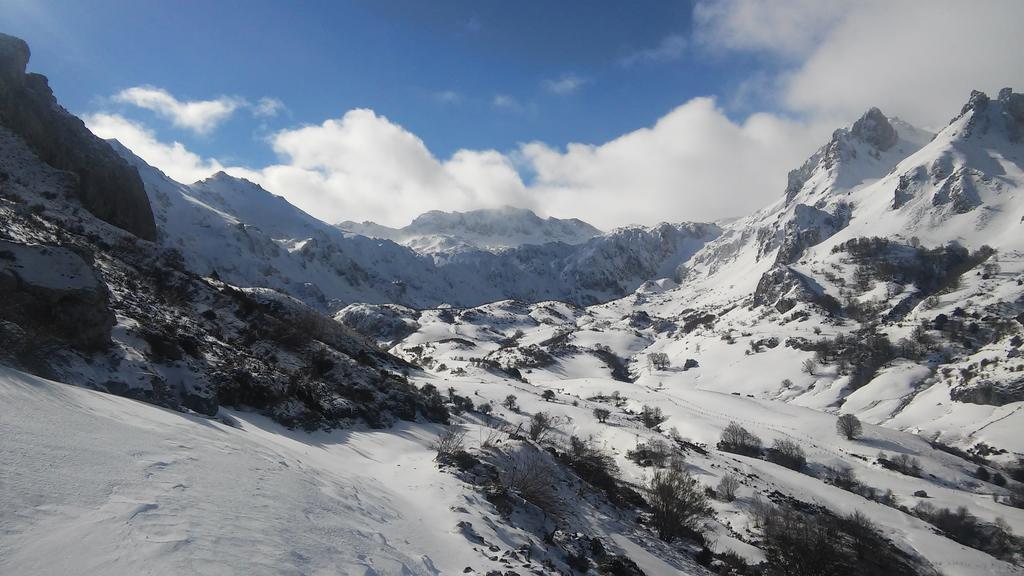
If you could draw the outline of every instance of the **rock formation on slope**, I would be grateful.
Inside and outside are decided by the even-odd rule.
[[[77,175],[76,191],[84,207],[100,218],[147,240],[156,239],[156,225],[142,182],[135,169],[123,161],[108,144],[91,133],[80,120],[63,109],[57,102],[45,76],[25,72],[30,55],[29,47],[23,40],[0,33],[0,123],[22,137],[45,163]]]

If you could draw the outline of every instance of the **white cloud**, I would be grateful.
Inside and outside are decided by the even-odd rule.
[[[521,150],[524,160],[537,174],[530,191],[547,212],[563,216],[578,216],[602,227],[634,223],[654,224],[660,221],[709,220],[748,213],[778,198],[784,190],[787,170],[800,164],[827,136],[830,128],[786,121],[768,114],[755,114],[742,123],[734,123],[708,98],[696,98],[670,112],[651,127],[634,131],[602,145],[571,144],[562,152],[541,143],[530,143]]]
[[[780,101],[793,110],[820,118],[834,116],[849,122],[871,106],[925,127],[940,128],[957,112],[974,88],[994,94],[1001,86],[1024,86],[1024,66],[1020,65],[1019,54],[1024,53],[1024,38],[1019,25],[1024,19],[1024,2],[1013,0],[988,0],[984,2],[889,0],[822,2],[811,0],[766,1],[760,0],[728,0],[700,3],[695,10],[698,34],[705,46],[725,50],[755,51],[779,56],[785,64],[777,79]]]
[[[170,120],[175,126],[189,130],[200,135],[209,133],[229,118],[239,109],[246,108],[255,116],[261,118],[276,117],[286,106],[278,99],[264,96],[252,104],[244,98],[233,96],[223,96],[213,100],[187,101],[180,100],[164,89],[151,86],[139,86],[123,90],[113,97],[114,101],[132,105],[155,112],[159,115]]]
[[[827,136],[833,126],[810,126],[764,114],[753,115],[743,123],[734,123],[708,98],[697,98],[673,110],[653,126],[634,131],[601,145],[572,144],[560,151],[539,142],[529,143],[509,155],[492,150],[459,150],[447,160],[437,159],[417,136],[370,110],[358,109],[321,124],[278,132],[271,141],[282,162],[260,169],[224,168],[231,174],[253,180],[327,222],[367,219],[390,225],[404,225],[423,212],[434,209],[463,210],[510,205],[531,208],[543,214],[582,218],[605,228],[631,223],[653,224],[665,220],[707,220],[743,214],[781,196],[788,169],[800,164]],[[95,115],[87,118],[90,128],[105,137],[116,137],[145,159],[179,180],[193,181],[221,168],[220,163],[190,153],[179,144],[161,145],[150,132],[117,116]],[[517,168],[536,175],[530,185],[524,184]]]
[[[169,119],[176,126],[202,134],[209,132],[233,114],[237,109],[245,104],[243,100],[231,97],[222,97],[214,100],[194,101],[180,101],[164,89],[148,86],[141,86],[123,90],[114,96],[114,100],[150,110]]]
[[[284,103],[279,99],[268,97],[264,97],[259,99],[256,103],[250,106],[253,115],[257,117],[261,117],[265,118],[274,117],[286,109]]]
[[[849,9],[855,0],[701,0],[694,8],[695,36],[700,44],[717,49],[769,52],[790,57],[799,57],[818,43]]]
[[[143,126],[118,115],[98,113],[83,116],[83,120],[89,129],[98,136],[105,139],[116,139],[148,163],[161,169],[172,178],[181,182],[190,183],[207,177],[223,169],[222,165],[216,160],[202,158],[198,155],[187,150],[183,144],[176,142],[169,144],[158,141],[154,133]]]
[[[636,51],[620,59],[620,65],[627,67],[631,66],[644,62],[648,62],[652,63],[672,61],[680,59],[685,53],[687,45],[686,39],[680,35],[669,35],[661,40],[659,44],[654,47]]]
[[[459,92],[452,90],[445,90],[433,94],[433,98],[439,103],[444,104],[459,104],[462,100],[462,96]]]
[[[560,95],[567,95],[577,92],[588,80],[572,73],[566,73],[556,80],[548,80],[544,82],[544,86],[549,92]]]
[[[501,94],[494,95],[492,102],[492,107],[498,109],[517,111],[523,108],[516,98],[509,95]]]
[[[778,199],[784,191],[787,171],[800,165],[838,127],[849,123],[872,105],[927,127],[940,126],[958,111],[972,87],[994,92],[1003,85],[1024,86],[1024,69],[1017,60],[1024,51],[1024,37],[1015,30],[1024,19],[1024,3],[992,0],[984,4],[866,0],[843,5],[843,10],[807,0],[778,1],[726,0],[698,6],[696,38],[701,50],[757,52],[768,65],[753,70],[735,92],[722,98],[735,112],[780,107],[796,114],[755,113],[742,120],[731,119],[712,98],[695,98],[675,108],[650,127],[638,129],[602,144],[572,144],[560,149],[535,141],[508,152],[460,150],[447,159],[436,158],[417,136],[370,110],[354,110],[322,124],[281,131],[270,139],[281,160],[275,165],[249,170],[228,167],[229,172],[252,179],[325,221],[368,219],[401,226],[428,209],[463,210],[512,204],[563,217],[579,217],[605,228],[631,223],[714,219],[745,214]],[[192,181],[220,168],[218,161],[200,158],[178,143],[162,144],[146,129],[117,116],[95,115],[86,120],[100,135],[117,137],[150,162],[181,180]],[[571,94],[587,81],[569,73],[545,85],[554,94]],[[508,95],[496,95],[491,103],[494,109],[517,109],[521,104]]]
[[[423,212],[434,209],[462,210],[508,204],[523,205],[530,203],[523,184],[510,160],[496,151],[459,151],[446,161],[437,160],[418,137],[370,110],[357,109],[322,124],[279,132],[272,139],[273,146],[284,162],[255,171],[228,169],[230,173],[257,181],[269,190],[282,195],[304,210],[328,222],[350,219],[372,219],[385,224],[404,225]]]

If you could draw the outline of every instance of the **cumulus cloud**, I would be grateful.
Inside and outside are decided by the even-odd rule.
[[[240,107],[244,105],[244,101],[231,97],[221,97],[214,100],[192,101],[180,101],[165,90],[150,86],[140,86],[126,89],[115,95],[113,100],[150,110],[168,119],[176,126],[202,134],[208,133],[229,117]]]
[[[538,142],[525,145],[520,153],[536,175],[529,192],[550,212],[563,216],[577,215],[605,228],[633,222],[651,224],[665,220],[711,220],[748,213],[778,198],[784,190],[788,168],[799,165],[828,135],[829,128],[784,120],[769,114],[754,114],[741,124],[731,121],[711,98],[696,98],[670,112],[653,126],[628,133],[603,145],[570,144],[563,152]]]
[[[629,54],[620,59],[620,65],[628,67],[645,62],[651,63],[672,61],[681,59],[685,53],[687,45],[686,39],[681,35],[669,35],[661,40],[656,46],[636,51]]]
[[[545,89],[552,93],[559,95],[568,95],[576,92],[580,89],[587,83],[587,79],[571,73],[565,73],[557,79],[549,80],[545,80],[544,85]]]
[[[1024,68],[1018,60],[1024,49],[1024,38],[1018,26],[1024,19],[1024,3],[1014,0],[991,0],[975,3],[941,0],[922,2],[910,0],[819,2],[812,0],[765,1],[761,0],[727,0],[700,3],[694,11],[703,45],[724,50],[755,51],[778,56],[787,63],[779,74],[779,99],[792,110],[813,115],[853,119],[872,105],[924,127],[940,128],[959,110],[973,88],[995,93],[1001,86],[1024,86]]]
[[[445,161],[438,160],[417,136],[371,110],[358,109],[347,112],[342,118],[327,120],[321,124],[278,132],[272,139],[273,147],[283,162],[258,170],[227,169],[230,173],[257,181],[271,191],[283,195],[299,207],[326,221],[335,222],[347,219],[372,219],[385,224],[404,225],[423,212],[439,208],[461,210],[510,204],[527,205],[531,202],[511,160],[499,152],[461,150]]]
[[[105,139],[116,139],[148,163],[159,168],[172,178],[181,182],[190,183],[204,178],[224,168],[217,160],[203,158],[187,149],[180,142],[164,143],[159,141],[153,132],[142,125],[115,114],[98,113],[83,116],[83,120],[89,129],[98,136]]]

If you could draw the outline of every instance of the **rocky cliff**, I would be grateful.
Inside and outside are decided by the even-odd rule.
[[[146,240],[156,240],[156,227],[152,211],[142,182],[135,168],[127,164],[108,144],[91,133],[80,120],[69,113],[58,104],[45,76],[25,72],[30,55],[29,46],[21,39],[0,33],[0,123],[25,140],[41,160],[54,167],[75,174],[78,180],[76,188],[82,204],[97,217]]]

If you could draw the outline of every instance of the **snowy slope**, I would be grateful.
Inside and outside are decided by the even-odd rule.
[[[478,492],[435,464],[432,446],[440,427],[408,425],[385,431],[355,429],[325,433],[293,432],[253,413],[223,411],[217,421],[171,412],[130,400],[52,382],[0,367],[0,456],[7,463],[0,472],[0,501],[6,513],[0,517],[0,573],[42,575],[76,573],[129,574],[336,574],[395,575],[484,574],[495,569],[541,570],[540,560],[561,557],[537,536],[509,524]],[[649,547],[613,518],[591,517],[590,531],[605,538],[611,550],[622,549],[644,566],[672,567],[674,574],[704,574],[699,567],[668,552],[660,559],[644,549]],[[533,550],[530,560],[507,563],[523,547]]]

